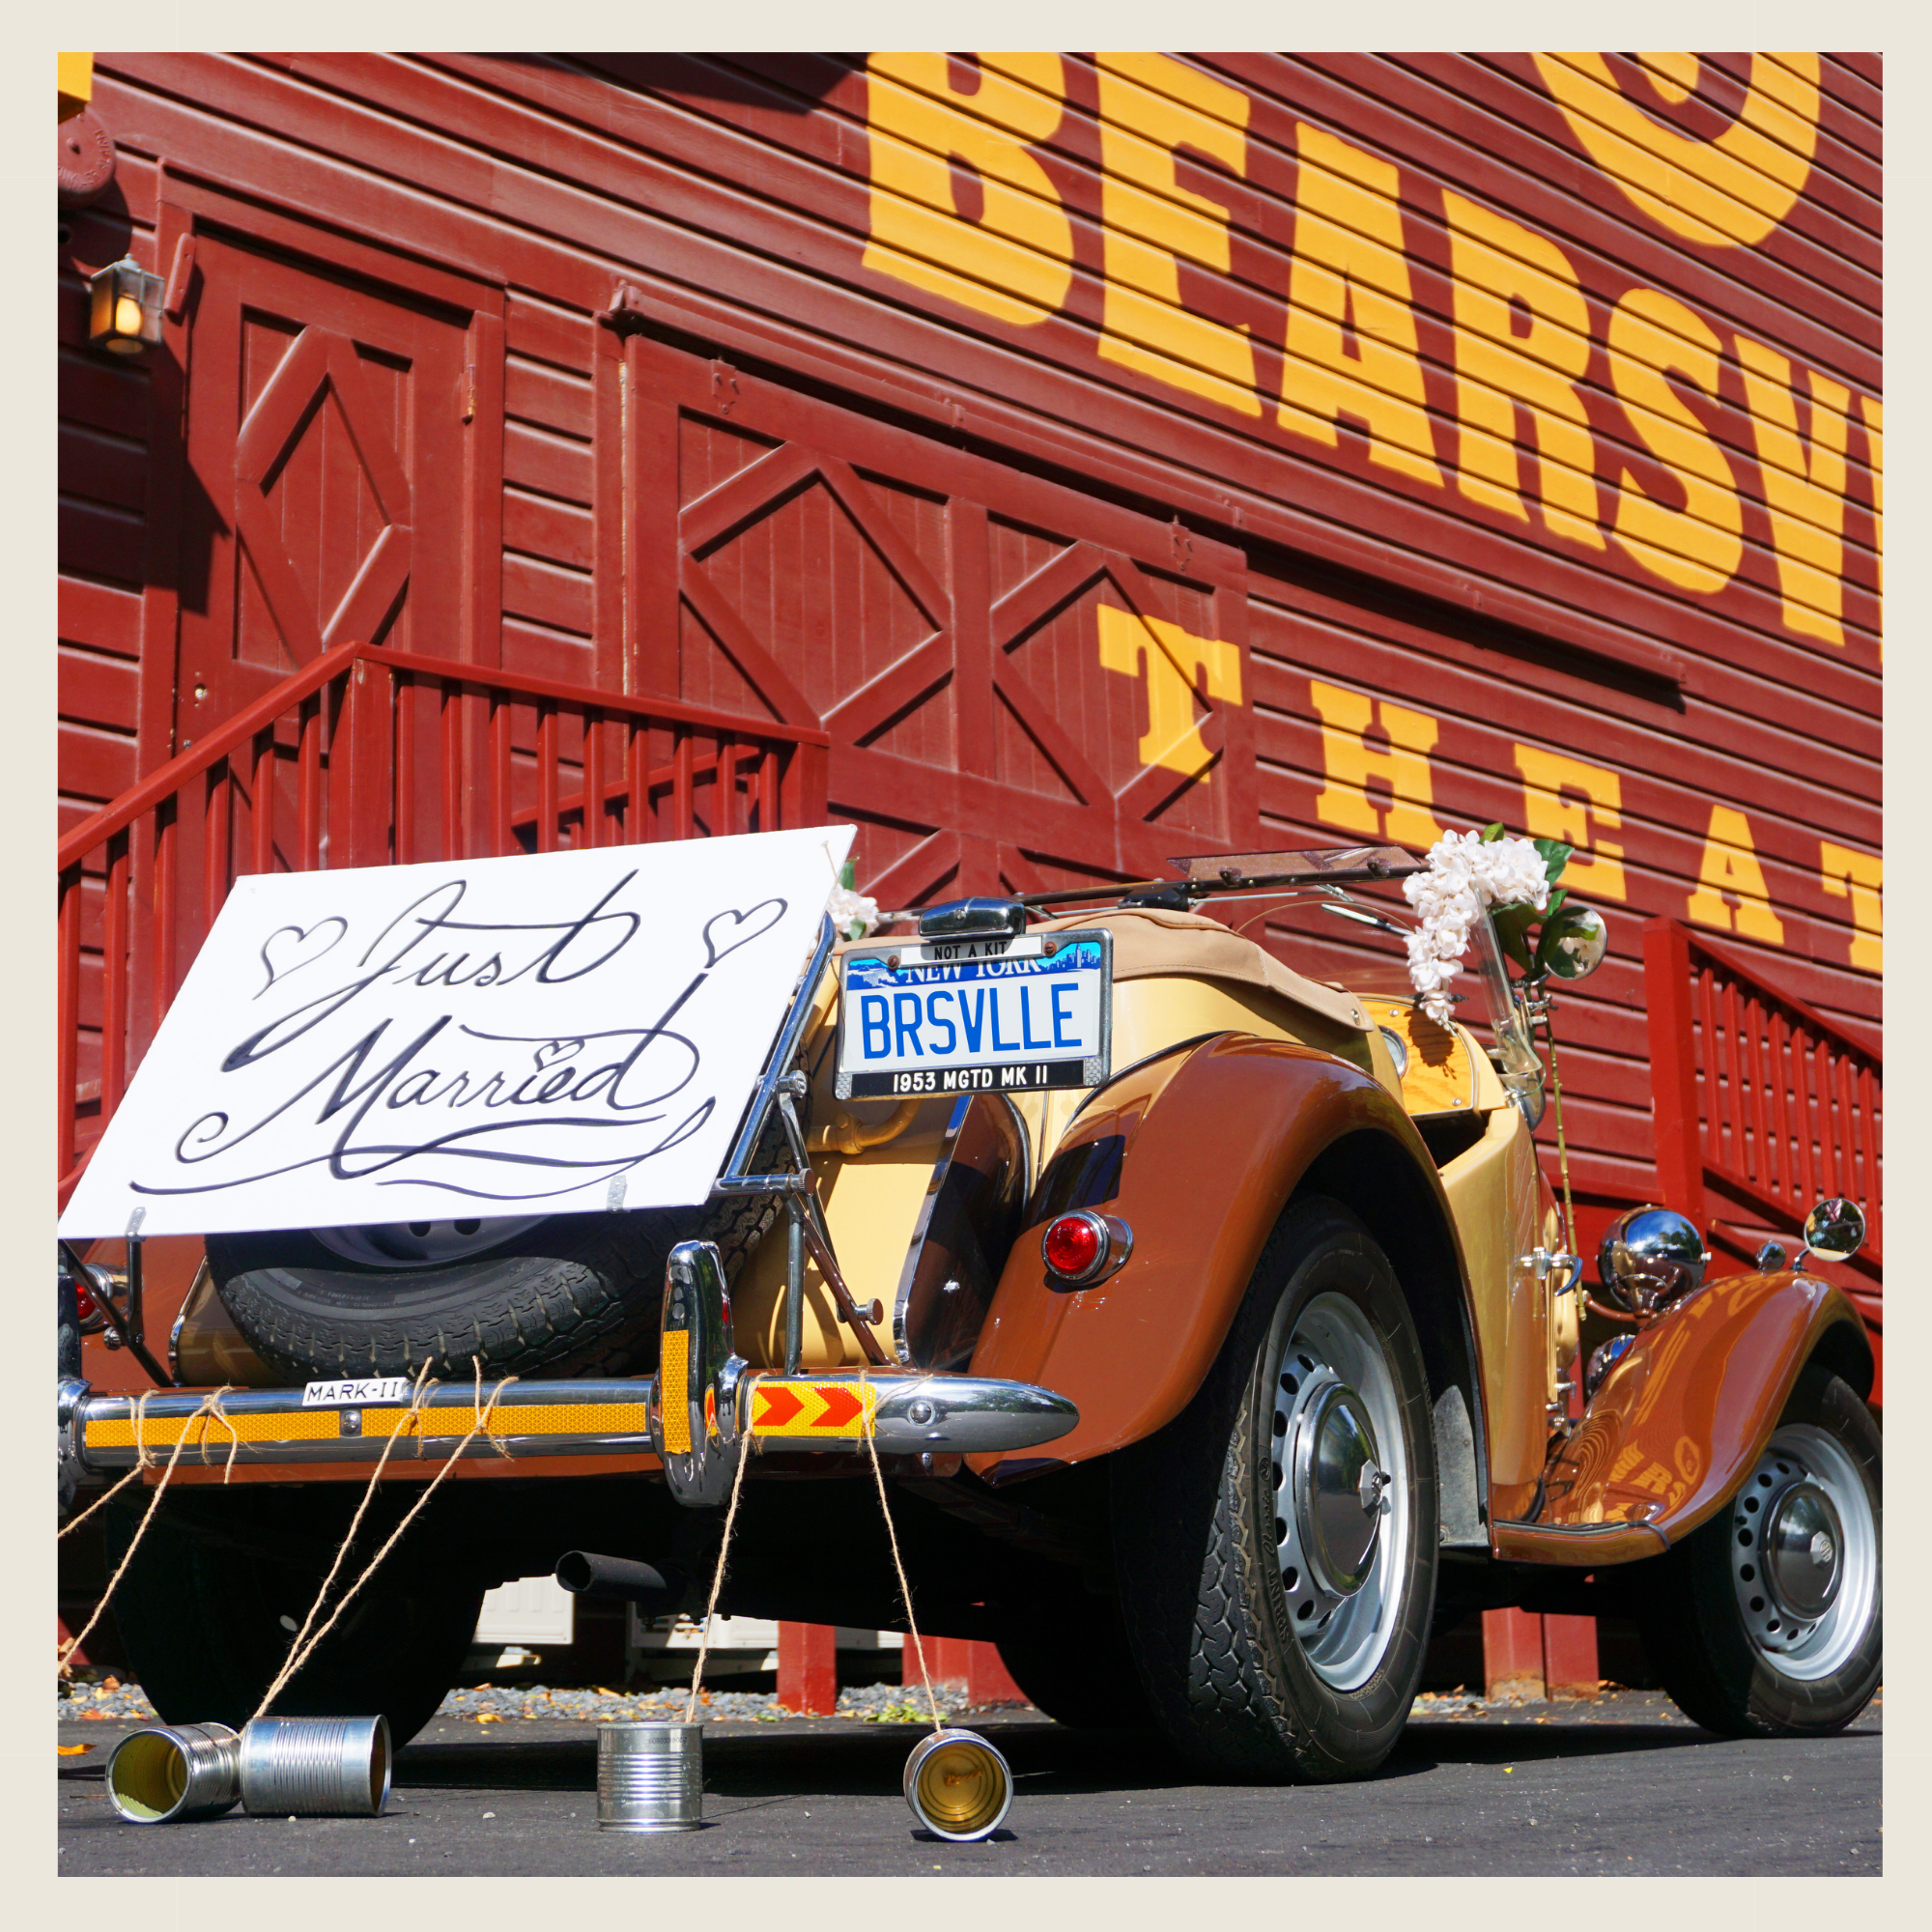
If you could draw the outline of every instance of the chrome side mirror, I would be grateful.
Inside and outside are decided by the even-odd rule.
[[[1821,1201],[1806,1217],[1804,1230],[1805,1248],[1799,1261],[1801,1268],[1806,1255],[1815,1254],[1834,1263],[1852,1260],[1863,1243],[1866,1233],[1865,1217],[1856,1203],[1841,1197],[1833,1197]]]
[[[1608,926],[1602,914],[1590,907],[1564,907],[1555,918],[1556,937],[1540,947],[1551,975],[1574,981],[1589,976],[1601,965],[1608,947]]]

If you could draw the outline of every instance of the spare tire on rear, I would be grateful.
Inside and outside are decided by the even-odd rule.
[[[718,1242],[731,1279],[777,1214],[768,1196],[726,1199],[702,1209],[554,1215],[523,1220],[398,1224],[388,1227],[209,1236],[206,1246],[213,1285],[242,1335],[276,1374],[292,1380],[416,1375],[427,1362],[438,1378],[469,1377],[476,1361],[486,1377],[574,1377],[639,1372],[655,1368],[666,1259],[676,1240],[702,1237]]]

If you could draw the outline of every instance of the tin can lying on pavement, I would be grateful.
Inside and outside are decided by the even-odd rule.
[[[1003,1754],[989,1742],[973,1731],[941,1728],[920,1742],[910,1755],[902,1778],[903,1794],[917,1821],[937,1836],[953,1842],[969,1842],[990,1836],[1006,1819],[1012,1799],[1012,1776]]]
[[[639,1833],[696,1830],[702,1823],[702,1723],[639,1721],[600,1725],[597,1741],[598,1827]]]
[[[390,1789],[392,1752],[386,1718],[259,1718],[245,1726],[240,1740],[240,1793],[244,1807],[251,1814],[315,1816],[379,1816],[384,1810]]]
[[[216,1817],[233,1808],[241,1796],[238,1735],[225,1724],[211,1723],[154,1727],[131,1733],[120,1742],[107,1762],[105,1780],[108,1799],[121,1819],[139,1824],[160,1824]]]

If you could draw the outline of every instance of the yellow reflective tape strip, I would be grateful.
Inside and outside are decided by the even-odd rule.
[[[877,1384],[845,1381],[830,1383],[800,1380],[760,1378],[754,1386],[751,1432],[757,1436],[808,1438],[863,1437],[867,1432],[867,1422],[876,1409],[879,1394]],[[787,1398],[797,1400],[795,1411]]]
[[[231,1416],[235,1436],[221,1423],[207,1417],[148,1418],[141,1436],[150,1450],[171,1450],[186,1431],[188,1445],[220,1450],[237,1438],[245,1443],[359,1439],[339,1435],[339,1409],[316,1408]],[[640,1401],[632,1403],[529,1405],[514,1407],[499,1405],[492,1418],[491,1435],[515,1436],[648,1435],[648,1405]],[[423,1435],[432,1439],[458,1438],[469,1433],[477,1417],[471,1408],[448,1408],[422,1411]],[[130,1448],[136,1443],[132,1419],[93,1419],[87,1425],[86,1444],[93,1449]],[[397,1434],[411,1415],[406,1408],[364,1408],[360,1436],[379,1438]],[[413,1424],[404,1434],[416,1434]]]
[[[648,1428],[648,1405],[641,1401],[633,1403],[498,1405],[490,1419],[492,1435],[646,1435]],[[413,1421],[407,1408],[365,1408],[362,1412],[362,1435],[416,1435],[419,1421],[422,1435],[432,1438],[460,1437],[469,1433],[478,1418],[472,1407],[424,1409]]]
[[[688,1403],[688,1375],[690,1337],[683,1329],[668,1329],[662,1334],[659,1377],[665,1451],[674,1454],[690,1454],[692,1449]]]
[[[336,1411],[318,1409],[282,1411],[230,1416],[225,1424],[207,1416],[164,1418],[149,1417],[141,1431],[141,1439],[149,1449],[170,1448],[185,1435],[189,1446],[225,1447],[238,1437],[244,1442],[334,1439],[338,1434]],[[86,1428],[86,1443],[91,1448],[133,1447],[136,1439],[133,1420],[128,1419],[89,1419]]]

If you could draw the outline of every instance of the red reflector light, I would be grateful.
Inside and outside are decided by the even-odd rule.
[[[1076,1280],[1093,1274],[1105,1261],[1109,1244],[1106,1229],[1097,1216],[1082,1211],[1062,1215],[1047,1226],[1042,1240],[1042,1254],[1048,1267],[1065,1279]]]
[[[94,1295],[88,1287],[76,1282],[75,1288],[77,1320],[84,1321],[91,1320],[99,1311],[99,1307]]]

